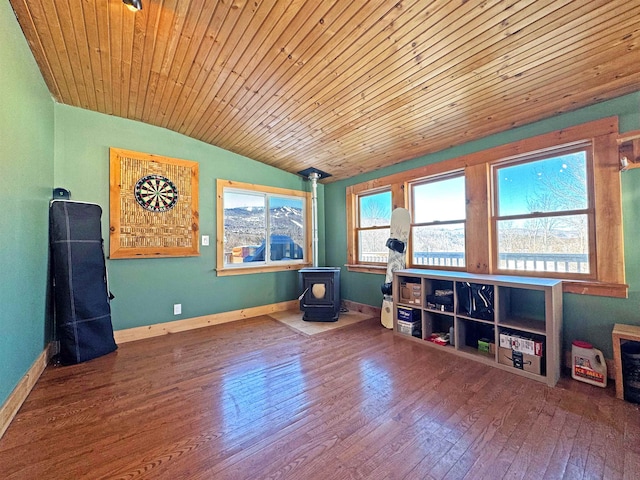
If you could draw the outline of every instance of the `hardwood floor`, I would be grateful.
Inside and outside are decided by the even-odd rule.
[[[266,316],[124,344],[113,354],[74,367],[48,367],[0,442],[0,479],[384,479],[497,479],[501,478],[636,479],[640,477],[640,413],[638,406],[616,399],[613,387],[602,389],[565,378],[554,388],[395,337],[374,319],[309,338]]]

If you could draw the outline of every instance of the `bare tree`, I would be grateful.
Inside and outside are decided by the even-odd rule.
[[[540,163],[541,167],[537,174],[535,198],[530,199],[530,212],[556,212],[580,210],[587,208],[588,199],[585,160],[583,156],[578,154],[572,154],[564,157],[561,169],[552,170],[547,163]],[[547,248],[537,251],[545,251],[549,248],[559,252],[569,248],[571,252],[587,253],[588,245],[586,222],[586,215],[576,215],[550,216],[538,218],[541,235],[542,246]]]
[[[390,209],[388,205],[380,199],[370,200],[365,202],[360,213],[360,226],[363,227],[389,225],[390,213]]]
[[[534,164],[537,168],[531,172],[530,182],[533,187],[533,193],[526,198],[527,212],[536,215],[521,222],[521,228],[517,227],[518,221],[502,223],[500,231],[500,243],[502,252],[563,253],[588,253],[587,219],[585,214],[573,214],[567,215],[562,213],[582,210],[587,207],[587,190],[585,160],[580,154],[570,154],[562,157],[561,168],[557,168],[558,162],[541,161]]]

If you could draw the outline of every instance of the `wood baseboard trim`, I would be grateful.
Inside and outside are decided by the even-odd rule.
[[[145,326],[114,331],[114,336],[116,343],[120,344],[143,339],[200,328],[231,322],[252,317],[293,309],[299,306],[298,300],[292,300],[273,304],[214,314]]]
[[[0,440],[5,432],[48,364],[50,359],[53,355],[56,347],[52,341],[42,352],[37,358],[27,372],[22,378],[4,403],[0,408]]]
[[[343,300],[342,303],[348,310],[352,311],[356,311],[367,315],[374,316],[381,316],[381,307],[377,307],[348,300]]]

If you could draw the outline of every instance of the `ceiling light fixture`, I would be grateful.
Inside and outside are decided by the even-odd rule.
[[[123,2],[127,7],[131,11],[135,12],[142,9],[142,0],[123,0]]]

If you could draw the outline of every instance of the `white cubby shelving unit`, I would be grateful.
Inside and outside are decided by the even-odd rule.
[[[464,272],[418,269],[403,269],[395,272],[393,283],[394,315],[394,331],[396,335],[440,349],[554,386],[559,381],[561,366],[562,316],[562,284],[561,280],[517,276],[472,274]],[[500,333],[515,335],[533,340],[543,345],[543,356],[533,360],[540,363],[540,373],[501,363]],[[466,309],[467,302],[463,302],[460,293],[466,284],[484,285],[493,296],[493,314],[485,318],[477,318]],[[398,306],[406,312],[411,308],[421,327],[412,333],[398,327]],[[427,305],[427,297],[437,291],[453,291],[453,304],[449,307],[434,308]],[[440,345],[426,340],[433,333],[448,332],[453,327],[454,338],[452,344]],[[477,339],[488,340],[494,344],[491,352],[478,350]]]

